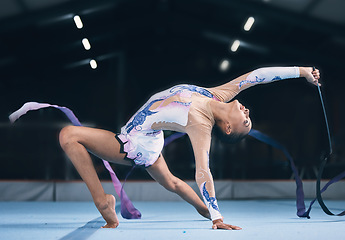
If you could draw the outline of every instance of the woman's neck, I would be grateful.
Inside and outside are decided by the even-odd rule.
[[[227,117],[229,113],[231,102],[229,103],[220,102],[216,101],[212,101],[211,100],[210,105],[215,121],[218,122],[225,122],[227,121]]]

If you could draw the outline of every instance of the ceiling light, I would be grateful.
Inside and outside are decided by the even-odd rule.
[[[244,30],[247,31],[249,31],[251,28],[255,20],[253,17],[249,17],[246,22],[244,26]]]
[[[78,29],[79,29],[83,28],[83,24],[80,17],[81,16],[75,15],[74,18],[73,18],[76,25]]]
[[[235,40],[232,45],[231,47],[231,51],[234,52],[236,52],[238,48],[240,45],[240,41],[239,40]]]
[[[96,69],[97,67],[97,62],[93,59],[91,60],[90,61],[90,65],[92,69]]]
[[[82,39],[82,43],[85,49],[85,50],[89,50],[91,47],[89,40],[87,38],[83,38],[85,39]]]
[[[225,72],[226,71],[229,69],[230,64],[229,60],[225,59],[223,60],[222,60],[219,67],[221,71]]]

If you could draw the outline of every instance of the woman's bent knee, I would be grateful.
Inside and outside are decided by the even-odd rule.
[[[63,149],[71,143],[76,142],[77,142],[77,137],[76,128],[78,127],[74,126],[65,126],[60,132],[59,136],[59,140],[60,144]]]
[[[166,189],[172,192],[177,192],[180,186],[180,181],[182,181],[175,177],[172,177],[168,182],[163,185]]]

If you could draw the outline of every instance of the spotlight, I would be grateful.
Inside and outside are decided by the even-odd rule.
[[[75,15],[74,18],[73,18],[76,25],[78,29],[79,29],[83,28],[83,24],[80,17],[81,16]]]
[[[246,22],[244,26],[244,30],[247,31],[249,31],[251,28],[255,20],[253,17],[249,17]]]
[[[97,62],[93,59],[91,60],[90,61],[90,65],[92,69],[96,69],[97,67]]]
[[[240,41],[239,40],[235,40],[232,45],[230,49],[231,49],[232,52],[236,52],[237,51],[239,46],[240,46]]]
[[[230,66],[230,64],[229,60],[225,59],[223,59],[220,64],[219,67],[220,71],[224,72],[228,70]]]
[[[85,50],[89,50],[91,47],[89,40],[87,38],[83,38],[85,39],[82,39],[82,43],[85,49]]]

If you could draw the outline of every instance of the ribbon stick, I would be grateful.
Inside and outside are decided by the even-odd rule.
[[[140,211],[136,209],[124,191],[120,182],[115,173],[108,162],[102,159],[103,163],[110,174],[116,193],[120,197],[121,201],[121,214],[123,218],[130,219],[140,219],[141,215]],[[56,105],[47,104],[47,103],[28,102],[24,104],[21,108],[16,111],[9,116],[10,121],[13,123],[19,118],[24,115],[29,111],[36,110],[44,108],[51,107],[58,109],[64,113],[72,123],[73,125],[78,126],[82,126],[78,119],[70,109]]]
[[[316,187],[317,199],[321,207],[326,214],[330,215],[339,216],[343,216],[345,215],[345,211],[340,212],[342,213],[336,214],[332,213],[325,204],[322,197],[321,193],[325,191],[328,187],[330,185],[340,180],[345,177],[345,171],[338,175],[332,179],[325,185],[323,189],[320,190],[321,180],[325,165],[326,165],[328,159],[331,155],[333,151],[332,148],[331,136],[329,128],[328,120],[326,112],[325,106],[322,95],[321,89],[319,85],[317,85],[320,99],[324,116],[325,122],[326,127],[328,136],[329,150],[328,156],[326,156],[322,162],[319,170],[319,174],[318,174]],[[313,70],[315,70],[315,67],[313,67]]]

